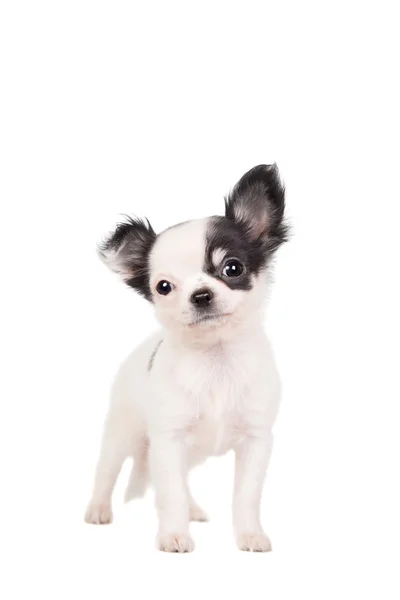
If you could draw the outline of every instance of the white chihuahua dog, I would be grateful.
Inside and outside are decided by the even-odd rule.
[[[276,166],[259,165],[245,174],[225,199],[226,214],[182,223],[156,235],[148,221],[130,219],[119,225],[99,249],[102,260],[129,285],[152,303],[163,329],[139,346],[122,365],[114,383],[95,479],[93,494],[85,516],[87,522],[95,524],[109,523],[112,519],[111,500],[113,489],[124,460],[133,456],[134,463],[126,494],[126,500],[143,495],[150,481],[154,487],[159,523],[157,547],[166,552],[191,552],[195,546],[189,532],[189,521],[207,521],[207,514],[195,503],[188,486],[188,470],[210,456],[221,455],[231,449],[235,451],[235,477],[233,507],[233,524],[238,547],[242,550],[263,552],[271,549],[271,544],[260,523],[260,503],[263,484],[272,448],[272,428],[277,412],[280,395],[280,384],[271,349],[262,327],[262,310],[271,259],[275,251],[287,238],[287,227],[284,222],[285,192]]]

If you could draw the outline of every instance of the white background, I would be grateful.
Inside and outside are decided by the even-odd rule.
[[[397,2],[218,2],[155,2],[49,1],[23,2],[3,0],[0,11],[1,109],[1,392],[1,529],[3,598],[146,598],[263,597],[271,599],[399,598],[399,280],[399,79]],[[157,231],[182,220],[222,213],[222,196],[249,167],[276,159],[287,187],[288,214],[293,225],[293,240],[280,251],[266,320],[284,383],[283,406],[275,429],[276,443],[263,501],[264,523],[275,548],[270,555],[241,554],[234,546],[231,530],[232,455],[212,460],[193,474],[194,493],[211,516],[211,523],[192,525],[197,550],[191,555],[165,555],[154,550],[156,523],[151,496],[123,507],[122,496],[128,465],[124,469],[114,498],[115,523],[107,528],[84,525],[83,512],[89,497],[110,382],[120,360],[156,326],[150,306],[114,278],[97,259],[94,245],[124,212],[148,217]]]

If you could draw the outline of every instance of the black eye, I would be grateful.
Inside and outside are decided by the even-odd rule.
[[[244,269],[242,263],[237,260],[228,260],[224,266],[224,267],[222,272],[224,276],[229,277],[237,277],[239,276],[243,273]]]
[[[161,280],[157,285],[156,288],[157,292],[161,295],[167,295],[172,291],[173,287],[171,283],[165,280]]]

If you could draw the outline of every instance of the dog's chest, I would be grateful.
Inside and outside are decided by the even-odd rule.
[[[187,428],[187,443],[206,455],[219,455],[225,453],[242,438],[246,430],[246,424],[244,400],[248,391],[248,380],[246,374],[245,366],[234,353],[219,351],[204,357],[202,361],[189,363],[185,375],[185,383],[192,408],[193,416]]]
[[[210,406],[205,409],[200,407],[198,416],[192,419],[187,428],[187,440],[188,445],[196,448],[199,454],[207,456],[217,456],[225,453],[231,448],[238,443],[245,433],[246,429],[244,416],[238,411],[232,410],[221,412],[218,407]],[[218,403],[217,399],[214,400]]]

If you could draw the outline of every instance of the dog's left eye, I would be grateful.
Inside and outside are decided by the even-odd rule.
[[[172,291],[173,287],[171,283],[165,280],[162,280],[157,284],[156,289],[159,295],[167,295]]]
[[[228,260],[224,266],[222,272],[224,276],[229,277],[236,277],[240,276],[243,272],[244,268],[242,263],[240,261],[231,259],[233,260]]]

